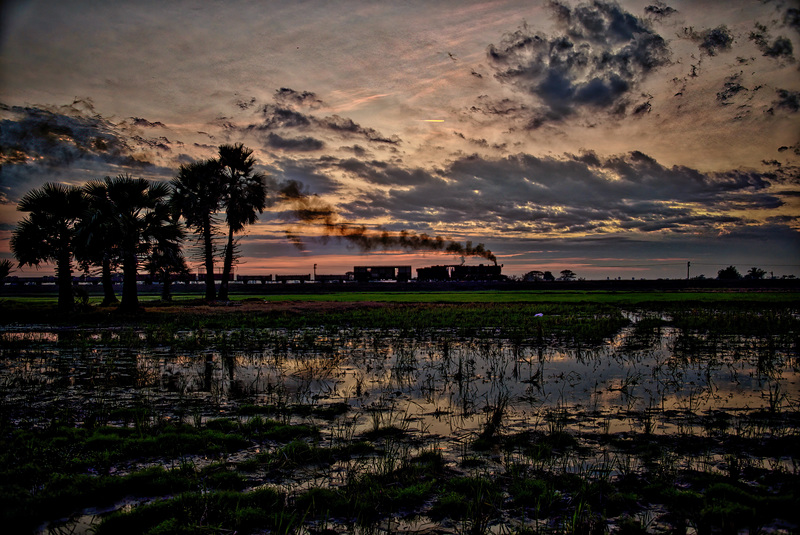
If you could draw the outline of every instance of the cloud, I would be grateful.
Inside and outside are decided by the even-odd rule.
[[[774,107],[784,109],[790,112],[798,112],[800,109],[800,92],[796,91],[791,91],[783,89],[779,89],[775,91],[778,96],[778,100],[774,102]]]
[[[373,160],[368,162],[353,158],[337,162],[336,167],[373,184],[400,186],[412,186],[438,182],[438,178],[434,177],[428,172],[421,169],[406,169],[394,166],[382,161]]]
[[[557,158],[518,154],[500,158],[488,158],[475,155],[459,158],[437,172],[428,172],[429,179],[416,185],[399,185],[386,190],[366,192],[362,198],[341,204],[342,211],[350,220],[388,215],[398,221],[413,221],[431,226],[446,226],[457,229],[489,228],[497,232],[517,232],[526,235],[575,235],[626,232],[710,233],[752,223],[736,212],[774,209],[784,204],[780,198],[768,192],[772,184],[790,182],[779,174],[737,170],[720,173],[707,173],[681,166],[665,167],[648,155],[635,151],[627,154],[604,158],[589,152]],[[384,169],[384,176],[394,176],[388,169]],[[407,168],[404,175],[414,175]]]
[[[684,34],[691,40],[697,42],[701,51],[710,56],[714,56],[721,52],[727,52],[731,50],[734,39],[727,27],[723,25],[713,29],[709,29],[698,32],[691,28],[684,28]]]
[[[778,59],[784,59],[790,61],[794,61],[793,52],[793,47],[792,43],[788,38],[781,36],[777,37],[770,43],[771,36],[767,27],[759,23],[755,23],[755,29],[749,34],[749,39],[753,41],[765,57],[770,57]]]
[[[784,17],[784,24],[800,33],[800,9],[796,8],[790,8],[785,11]]]
[[[77,99],[71,105],[52,107],[32,106],[24,107],[3,105],[0,109],[4,117],[0,122],[0,146],[2,150],[0,157],[0,190],[7,200],[14,200],[27,190],[47,180],[62,180],[72,181],[88,178],[97,178],[96,174],[115,174],[124,170],[139,172],[145,169],[152,173],[163,172],[149,158],[156,155],[151,151],[170,152],[172,143],[165,137],[147,138],[130,131],[127,122],[115,123],[97,113],[90,100]],[[146,127],[157,126],[162,123],[138,123],[134,119],[133,124]]]
[[[362,126],[356,123],[351,119],[342,117],[338,115],[333,115],[317,120],[317,124],[332,131],[345,134],[351,134],[365,137],[368,141],[391,144],[399,144],[401,139],[397,136],[385,136],[374,129]]]
[[[492,149],[499,150],[503,151],[507,149],[507,143],[496,143],[490,144],[486,139],[482,138],[470,138],[466,136],[460,132],[452,132],[455,136],[468,142],[471,144],[487,149],[491,148]]]
[[[723,90],[717,93],[716,99],[723,105],[727,105],[731,104],[731,100],[737,95],[743,92],[747,92],[749,90],[740,84],[741,78],[741,72],[730,76],[725,80]]]
[[[507,98],[499,100],[493,100],[487,95],[482,95],[477,98],[477,104],[471,107],[471,111],[494,116],[513,116],[527,113],[528,109],[525,105]]]
[[[273,98],[276,102],[285,106],[305,106],[313,109],[321,107],[323,105],[323,101],[317,98],[315,93],[307,91],[299,92],[289,88],[281,88],[275,91]]]
[[[248,100],[238,99],[234,102],[239,109],[244,110],[248,109],[256,105],[257,101],[256,97],[252,97]]]
[[[642,80],[658,68],[668,64],[671,52],[666,41],[651,29],[647,22],[623,10],[618,4],[598,1],[589,4],[582,4],[573,9],[561,2],[551,2],[550,6],[556,17],[560,34],[551,36],[534,32],[526,25],[505,36],[499,44],[488,46],[487,55],[497,79],[534,98],[539,106],[537,119],[531,123],[535,127],[546,121],[566,119],[581,110],[607,112],[619,115],[624,115]]]
[[[145,119],[136,117],[130,117],[136,127],[137,126],[152,128],[160,127],[161,128],[165,128],[165,125],[159,121],[151,122]]]
[[[266,104],[259,109],[261,119],[259,123],[250,124],[244,128],[250,131],[264,131],[285,128],[293,128],[306,130],[315,129],[321,132],[333,133],[340,137],[347,138],[359,137],[371,142],[395,145],[400,144],[400,138],[396,136],[386,136],[372,128],[362,126],[351,119],[335,115],[320,118],[312,114],[306,114],[289,107],[278,105]]]
[[[266,138],[267,145],[273,148],[291,151],[316,151],[324,148],[325,144],[321,141],[312,137],[292,138],[283,137],[271,131]]]
[[[645,13],[653,17],[654,19],[659,20],[669,17],[677,13],[677,10],[665,4],[664,2],[659,1],[654,4],[645,7]]]
[[[257,125],[251,125],[250,128],[262,130],[277,128],[308,127],[311,123],[311,119],[307,116],[290,108],[268,104],[262,107],[260,111],[263,121]]]

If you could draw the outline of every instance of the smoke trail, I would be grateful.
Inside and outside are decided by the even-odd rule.
[[[468,240],[464,244],[438,236],[431,236],[425,233],[419,234],[405,230],[395,233],[387,231],[372,231],[361,225],[354,225],[338,221],[335,210],[316,195],[309,195],[303,192],[300,184],[295,181],[288,181],[280,190],[280,197],[288,203],[294,216],[302,223],[321,227],[324,231],[323,241],[332,238],[344,240],[354,244],[364,251],[370,251],[380,248],[387,249],[395,247],[416,251],[420,250],[437,251],[455,255],[482,257],[497,264],[496,256],[481,243],[474,245]],[[286,234],[289,240],[301,249],[303,244],[299,234],[293,230],[287,230]]]

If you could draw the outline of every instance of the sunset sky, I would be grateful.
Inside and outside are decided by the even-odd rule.
[[[336,209],[337,222],[485,244],[509,275],[568,268],[586,279],[685,277],[687,260],[692,262],[691,276],[715,277],[718,270],[733,263],[743,273],[755,265],[777,275],[800,274],[800,4],[793,0],[576,2],[522,1],[156,1],[75,1],[3,1],[0,25],[0,258],[11,258],[8,239],[23,215],[15,206],[24,192],[52,181],[76,184],[122,173],[159,181],[173,178],[181,164],[214,156],[220,144],[241,142],[250,148],[274,189],[292,179]],[[243,237],[240,273],[311,273],[344,273],[356,265],[427,265],[461,263],[459,256],[394,248],[364,251],[345,240],[322,237],[320,228],[297,221],[285,203],[275,203]],[[303,238],[299,247],[286,238],[287,230]],[[488,260],[465,258],[471,265]]]

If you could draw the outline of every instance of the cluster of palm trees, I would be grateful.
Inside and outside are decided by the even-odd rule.
[[[89,182],[81,187],[50,183],[29,192],[21,199],[17,209],[30,213],[17,226],[12,236],[11,249],[20,266],[51,262],[55,264],[59,291],[58,308],[65,311],[72,310],[75,304],[72,282],[73,258],[85,271],[94,266],[100,267],[105,306],[119,302],[120,310],[131,311],[139,308],[136,280],[140,264],[144,259],[146,268],[164,281],[164,298],[169,298],[169,275],[188,271],[182,250],[187,228],[198,234],[202,248],[206,271],[206,299],[228,299],[228,280],[235,257],[235,235],[254,222],[267,206],[266,176],[256,171],[251,149],[237,144],[219,146],[218,157],[181,166],[177,176],[169,183],[133,178],[126,174]],[[214,279],[215,239],[219,217],[224,210],[227,227],[227,238],[223,253],[223,275],[218,296]],[[121,301],[117,301],[112,284],[112,271],[122,266],[123,284]]]

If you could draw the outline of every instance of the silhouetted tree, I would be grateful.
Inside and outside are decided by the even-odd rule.
[[[742,278],[741,274],[740,274],[735,266],[729,266],[725,268],[718,271],[718,275],[717,279],[722,280],[738,280]]]
[[[171,183],[173,189],[171,204],[175,213],[183,217],[188,227],[193,229],[200,236],[206,273],[206,290],[205,299],[210,300],[216,299],[216,292],[214,278],[214,248],[213,239],[216,223],[215,215],[221,207],[222,199],[222,187],[219,161],[215,160],[207,160],[181,166],[178,175]]]
[[[130,311],[138,309],[139,305],[137,287],[137,280],[139,256],[147,254],[155,243],[162,241],[180,241],[181,233],[180,227],[170,218],[170,209],[168,202],[171,190],[167,183],[153,183],[144,179],[135,179],[127,175],[118,175],[115,179],[107,177],[101,181],[90,182],[86,186],[86,191],[98,201],[95,207],[106,213],[102,217],[111,217],[115,222],[113,234],[119,237],[118,249],[123,269],[123,288],[119,310]]]
[[[542,281],[544,274],[542,271],[534,270],[530,271],[523,275],[523,281]]]
[[[750,279],[754,279],[758,280],[763,279],[766,274],[766,271],[757,267],[751,267],[747,273],[746,278]]]
[[[5,279],[13,270],[13,264],[10,260],[4,259],[0,263],[0,284],[2,284]]]
[[[72,259],[74,254],[76,226],[84,212],[86,204],[86,197],[80,188],[58,184],[48,183],[40,188],[32,190],[23,196],[18,206],[18,210],[31,213],[17,225],[12,235],[11,242],[11,250],[21,266],[27,265],[38,266],[42,262],[55,262],[59,293],[58,308],[63,311],[71,311],[75,306],[72,284]]]
[[[104,296],[101,306],[115,305],[119,302],[114,291],[112,276],[112,270],[118,266],[120,259],[118,244],[122,241],[123,237],[119,234],[122,230],[117,221],[115,212],[107,207],[108,199],[108,193],[104,183],[96,182],[84,186],[88,201],[87,210],[78,227],[76,236],[78,245],[76,255],[80,263],[84,265],[84,270],[88,271],[90,265],[99,265],[101,269],[101,280]]]
[[[543,280],[546,281],[550,282],[555,281],[555,278],[553,274],[549,271],[545,271],[543,275]]]
[[[239,143],[234,145],[223,145],[219,147],[219,160],[223,189],[223,203],[226,213],[226,220],[228,227],[227,241],[224,252],[223,269],[219,292],[219,298],[224,300],[228,298],[228,279],[231,273],[234,256],[234,235],[242,231],[246,225],[255,223],[259,215],[267,206],[265,176],[254,171],[255,160],[252,156],[253,151]]]
[[[181,249],[179,242],[167,240],[160,240],[154,247],[144,268],[152,275],[154,279],[162,282],[162,292],[161,297],[163,301],[171,301],[171,284],[173,275],[184,275],[188,273],[188,267]]]
[[[568,281],[576,279],[576,275],[572,270],[566,269],[560,272],[561,275],[560,280]]]

